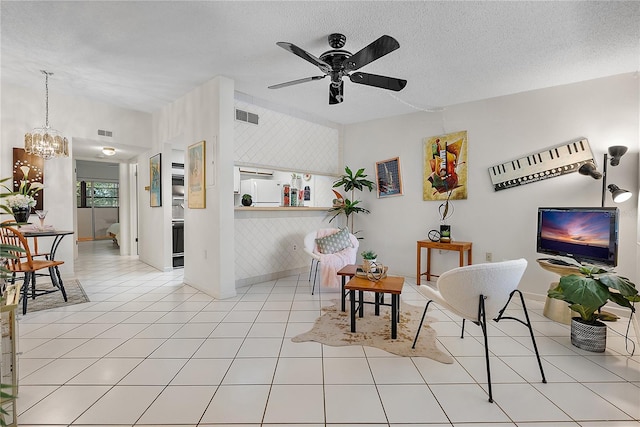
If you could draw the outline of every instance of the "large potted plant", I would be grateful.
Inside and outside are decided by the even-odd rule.
[[[330,222],[340,215],[344,214],[346,218],[346,224],[349,228],[352,234],[355,234],[354,229],[354,214],[361,213],[370,213],[370,211],[358,205],[360,201],[355,199],[355,190],[362,191],[366,188],[371,192],[375,187],[375,183],[365,178],[368,176],[364,173],[364,168],[359,169],[354,175],[350,167],[345,167],[345,174],[341,175],[333,184],[333,188],[343,187],[344,193],[351,193],[351,199],[345,198],[337,203],[329,210],[329,214],[333,215],[329,221]]]
[[[632,303],[640,300],[635,284],[628,279],[598,266],[587,264],[582,264],[570,258],[563,257],[562,259],[578,268],[580,274],[571,274],[562,276],[557,286],[548,291],[548,297],[565,301],[569,304],[569,308],[580,316],[573,317],[571,323],[571,341],[574,346],[588,351],[599,352],[604,352],[606,345],[606,325],[600,321],[614,321],[618,319],[616,315],[602,310],[603,306],[610,301],[635,312],[635,308]]]

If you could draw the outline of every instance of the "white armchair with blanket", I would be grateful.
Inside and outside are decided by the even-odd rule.
[[[311,275],[313,275],[312,295],[314,293],[318,268],[320,271],[320,286],[323,290],[338,291],[341,289],[340,278],[336,273],[345,266],[351,264],[355,264],[359,245],[358,239],[346,229],[329,228],[327,229],[322,229],[306,234],[304,241],[304,249],[312,258],[309,280],[311,282]]]

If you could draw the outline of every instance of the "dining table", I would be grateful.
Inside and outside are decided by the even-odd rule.
[[[50,250],[47,256],[48,260],[55,260],[57,250],[63,238],[68,235],[74,234],[74,231],[50,229],[39,230],[34,228],[25,230],[26,227],[21,227],[21,232],[26,238],[30,238],[53,237]],[[53,267],[61,289],[64,289],[63,283],[58,266]],[[66,294],[65,297],[66,302]]]

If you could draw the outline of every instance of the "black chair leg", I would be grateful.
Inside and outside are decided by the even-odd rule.
[[[315,260],[315,271],[313,274],[313,280],[312,291],[312,295],[314,295],[314,293],[317,277],[318,271],[319,261],[314,259],[313,261],[312,259],[312,264],[311,268],[313,269],[313,265]],[[319,289],[320,291],[320,286]]]
[[[23,285],[22,290],[23,315],[25,315],[27,310],[28,290],[31,277],[30,273],[28,272],[26,273],[25,273]]]
[[[494,320],[497,322],[503,319],[508,319],[515,320],[524,325],[528,328],[531,337],[534,350],[537,360],[541,374],[543,383],[547,383],[537,345],[529,316],[528,317],[528,312],[522,292],[517,289],[511,293],[507,302],[503,308],[499,312],[498,316]],[[518,293],[522,306],[526,322],[514,317],[504,316],[503,315],[513,296],[516,292]]]
[[[417,330],[416,333],[412,347],[414,350],[416,345],[418,338],[420,332],[426,315],[429,306],[433,301],[434,300],[429,300],[426,305]]]
[[[462,321],[461,335],[460,338],[462,339],[464,338],[465,324],[465,320],[467,319],[463,318]]]
[[[311,280],[311,274],[313,270],[314,260],[312,257],[311,263],[309,275],[308,281],[310,284]]]
[[[36,275],[34,271],[33,273],[31,273],[31,297],[34,301],[36,297]]]
[[[488,384],[489,400],[490,403],[493,403],[492,392],[492,385],[491,380],[490,365],[488,345],[488,338],[486,316],[484,302],[485,297],[481,294],[479,297],[479,310],[478,317],[481,328],[483,333],[485,350],[485,354],[487,375]]]

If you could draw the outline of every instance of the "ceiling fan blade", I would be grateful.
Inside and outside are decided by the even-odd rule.
[[[322,75],[324,76],[316,76],[299,79],[296,80],[283,83],[274,85],[267,87],[270,89],[277,89],[302,83],[322,79],[326,77],[326,75]]]
[[[311,54],[304,50],[291,43],[285,42],[277,42],[276,44],[282,48],[298,56],[316,66],[324,73],[328,73],[331,69],[330,65]]]
[[[350,80],[355,83],[396,91],[400,91],[406,86],[407,82],[406,80],[384,76],[359,72],[349,75]]]
[[[329,104],[334,105],[340,103],[344,101],[344,83],[342,80],[337,84],[332,82],[329,86]]]
[[[399,44],[392,36],[384,35],[373,42],[344,61],[344,66],[347,71],[354,71],[372,62],[397,49],[401,46]]]

